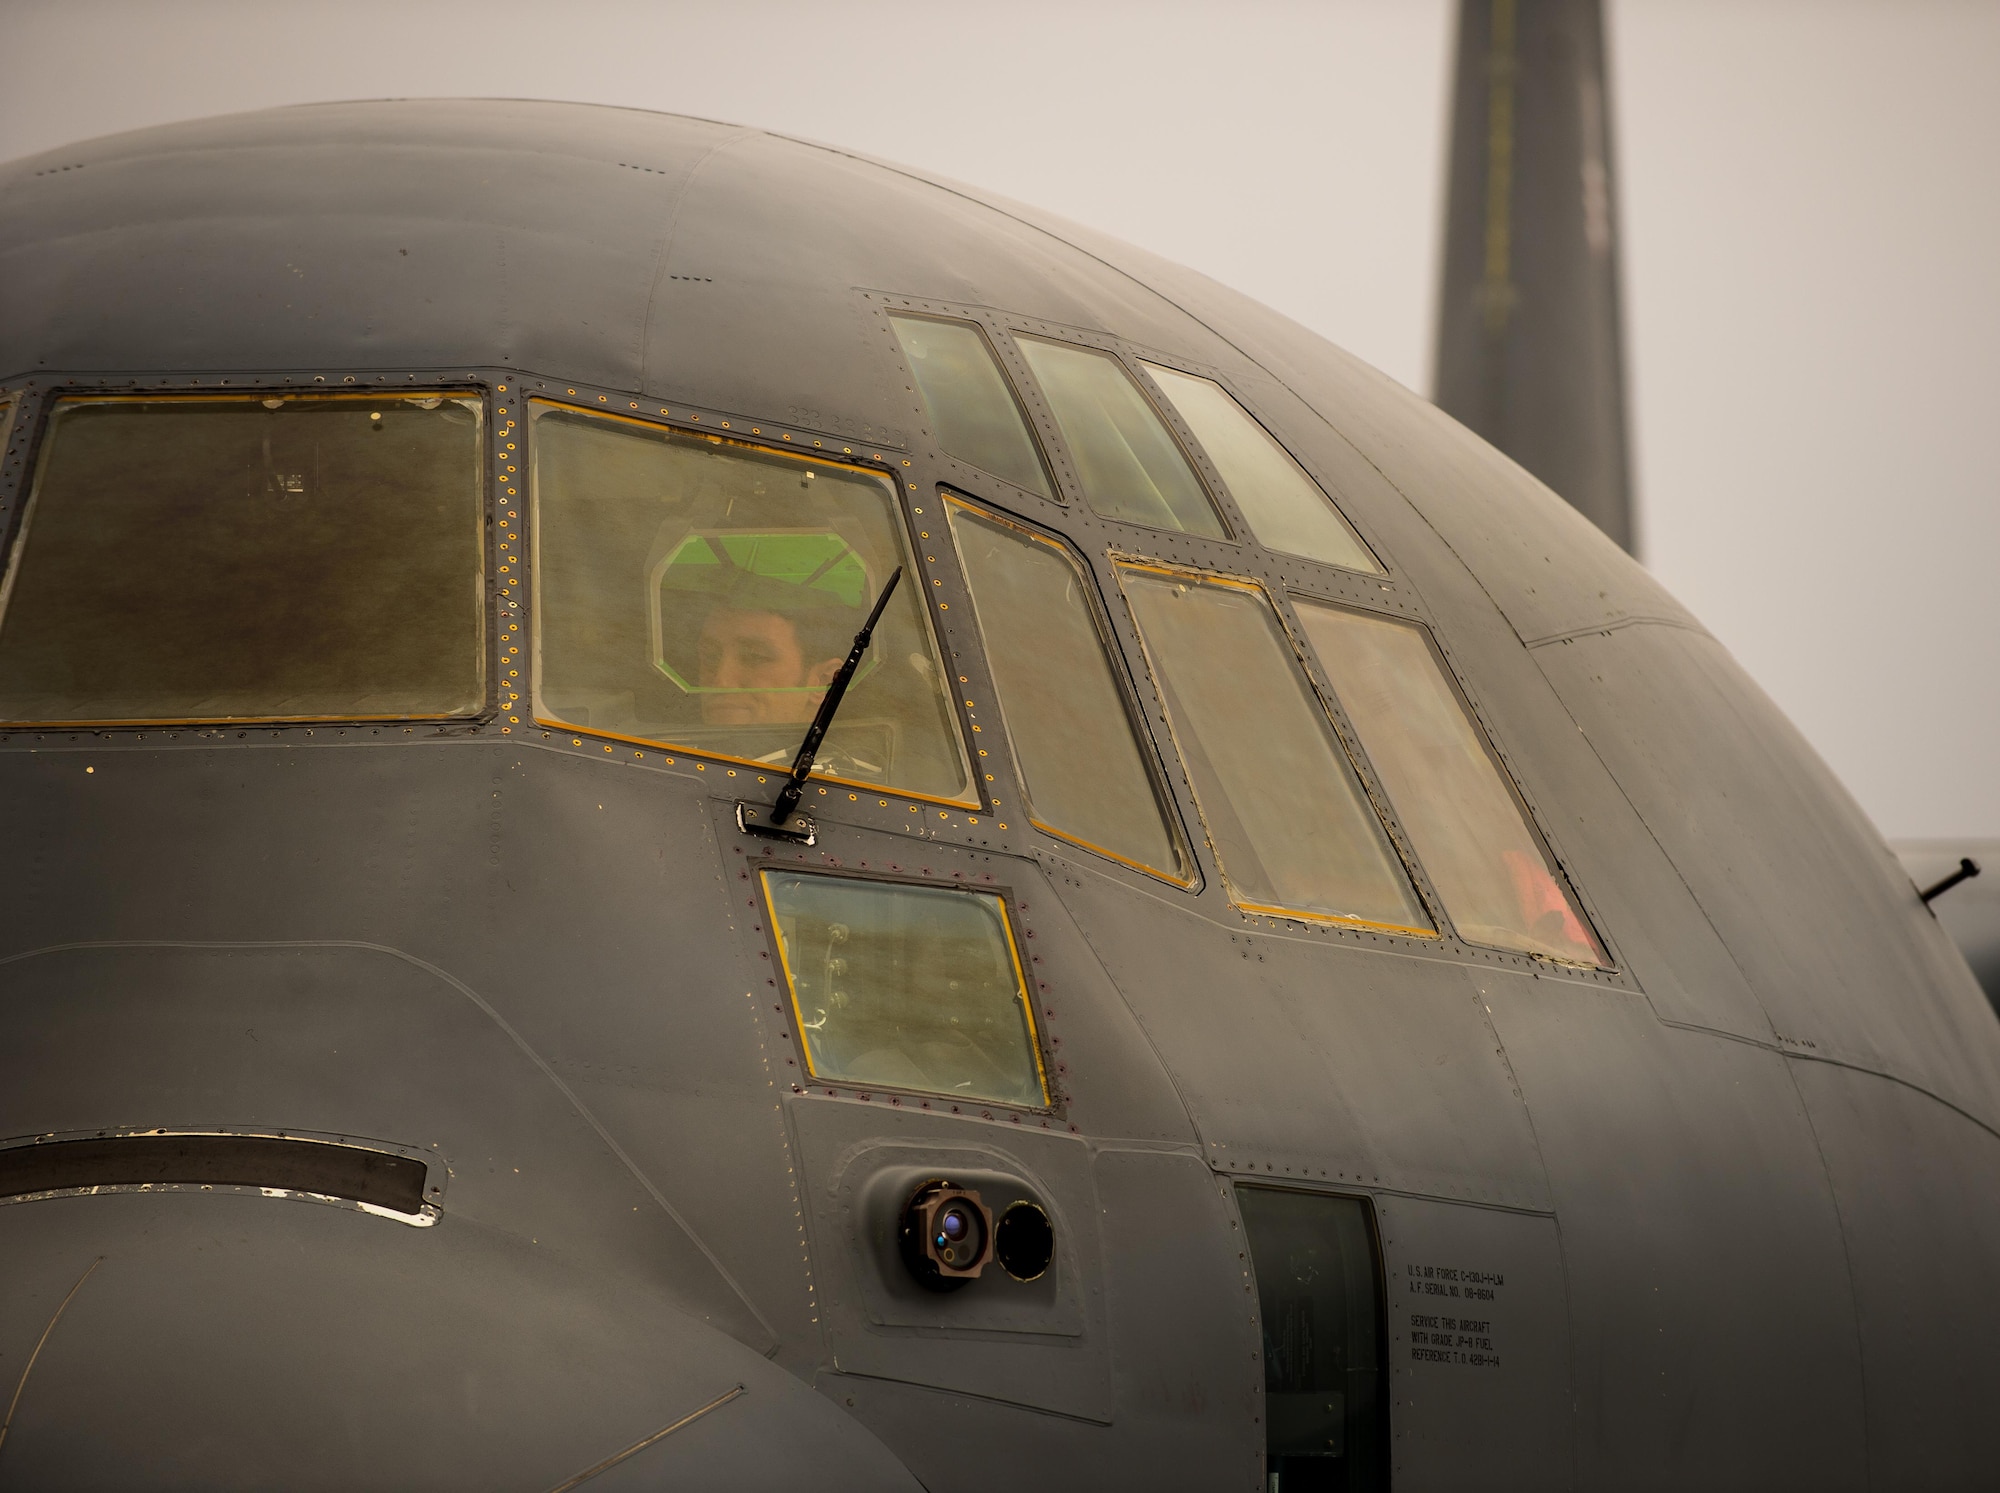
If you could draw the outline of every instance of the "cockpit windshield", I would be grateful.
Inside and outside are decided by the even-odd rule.
[[[865,469],[548,404],[534,403],[538,716],[553,723],[788,769],[802,737],[877,595],[897,565],[913,566],[889,481]],[[972,800],[971,774],[944,689],[944,673],[917,585],[896,592],[819,755],[816,774],[954,801]]]
[[[0,598],[0,722],[108,723],[226,720],[420,719],[474,714],[484,699],[481,401],[465,394],[413,392],[389,395],[226,395],[62,398],[51,411],[31,496]]]

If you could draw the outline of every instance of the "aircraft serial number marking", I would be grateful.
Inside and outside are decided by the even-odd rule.
[[[1501,1366],[1490,1316],[1459,1316],[1455,1304],[1497,1303],[1505,1282],[1503,1273],[1434,1265],[1405,1264],[1404,1269],[1405,1295],[1414,1299],[1409,1306],[1452,1307],[1452,1311],[1411,1312],[1409,1319],[1410,1356],[1412,1361],[1495,1369]]]

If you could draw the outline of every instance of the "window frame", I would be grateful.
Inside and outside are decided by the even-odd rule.
[[[481,678],[476,708],[449,714],[360,714],[208,716],[179,715],[145,718],[0,721],[0,741],[16,732],[87,731],[98,734],[186,729],[194,732],[352,725],[375,728],[406,723],[406,731],[428,726],[440,731],[478,729],[496,718],[508,635],[518,631],[518,617],[510,628],[497,597],[505,525],[498,502],[498,457],[510,423],[495,413],[505,386],[460,374],[431,377],[412,373],[402,384],[344,378],[338,386],[325,386],[326,375],[272,379],[157,380],[157,387],[146,388],[142,379],[99,383],[78,379],[56,379],[47,388],[0,392],[0,401],[8,401],[11,430],[0,429],[0,453],[19,445],[8,459],[8,484],[0,487],[0,624],[4,618],[29,540],[56,415],[66,407],[113,404],[292,402],[378,402],[434,398],[472,403],[477,417],[476,533],[480,568],[478,617]]]
[[[1223,553],[1264,557],[1276,567],[1293,567],[1312,584],[1345,584],[1395,591],[1400,572],[1383,545],[1339,496],[1338,492],[1243,393],[1227,370],[1099,331],[986,306],[865,289],[859,297],[877,319],[896,356],[898,370],[908,373],[888,317],[903,316],[969,323],[981,330],[1023,409],[1057,487],[1052,503],[1068,518],[1084,513],[1100,524],[1138,536],[1162,536],[1177,544],[1218,545]],[[1096,515],[1084,499],[1073,462],[1057,422],[1015,339],[1026,335],[1112,355],[1134,380],[1188,459],[1230,537],[1220,539],[1174,530],[1156,529]],[[1380,568],[1379,574],[1354,570],[1263,546],[1205,450],[1143,365],[1149,362],[1218,384],[1303,472],[1345,522],[1363,549]],[[1031,505],[1048,501],[959,461],[932,445],[946,468],[998,483],[1010,497]],[[912,388],[912,415],[921,422],[925,411]],[[1160,540],[1133,541],[1141,549]]]
[[[992,329],[978,318],[890,307],[883,312],[893,347],[916,398],[915,411],[923,432],[938,455],[968,473],[972,473],[1026,499],[1066,504],[1066,488],[1044,430],[1044,423],[1029,406],[1029,386],[1024,385],[1022,372],[1009,365],[1009,356],[1019,365],[1018,351],[1010,346],[1003,350]],[[975,465],[943,448],[934,428],[936,422],[925,400],[921,382],[892,325],[898,319],[924,321],[970,328],[985,347],[1019,417],[1051,490],[1047,495],[1023,488],[1003,475]],[[1048,414],[1037,387],[1032,393],[1043,414]],[[1065,471],[1071,471],[1066,451],[1063,456]]]
[[[904,1095],[949,1106],[1055,1117],[1063,1113],[1063,1102],[1055,1081],[1055,1065],[1036,1006],[1035,985],[1023,952],[1024,937],[1015,910],[1017,888],[1005,882],[974,886],[855,868],[805,864],[765,857],[747,867],[755,880],[766,937],[784,989],[784,1009],[802,1075],[800,1088],[817,1087],[824,1091],[865,1096],[880,1092]],[[1020,1000],[1027,1021],[1029,1044],[1044,1102],[1038,1106],[1022,1106],[1003,1100],[955,1097],[942,1091],[887,1084],[862,1085],[845,1078],[817,1074],[813,1067],[794,980],[768,878],[774,874],[813,876],[849,882],[912,888],[955,895],[989,897],[998,902]]]
[[[1086,583],[1085,604],[1108,663],[1125,717],[1168,833],[1182,859],[1186,874],[1177,876],[1135,860],[1046,823],[1030,812],[1023,816],[1038,831],[1181,890],[1198,890],[1203,880],[1178,803],[1160,763],[1158,745],[1145,728],[1143,713],[1134,697],[1132,672],[1117,638],[1094,571],[1087,558],[1061,537],[1048,535],[1035,526],[971,496],[941,485],[936,493],[947,508],[947,533],[951,532],[949,510],[953,504],[987,520],[1018,531],[1030,541],[1050,546],[1076,569]],[[1003,697],[996,686],[994,691],[1010,756],[1018,776],[1023,770]],[[961,558],[954,556],[977,624],[977,599]],[[981,654],[989,676],[993,667],[982,626],[979,630]]]
[[[1390,573],[1386,560],[1329,489],[1218,371],[1193,371],[1166,357],[1133,353],[1125,359],[1190,454],[1196,458],[1198,475],[1209,485],[1212,495],[1224,498],[1247,544],[1272,556],[1318,569],[1372,581],[1387,580]],[[1245,512],[1204,447],[1163,388],[1153,378],[1147,364],[1155,364],[1181,374],[1214,383],[1241,411],[1301,472],[1354,537],[1361,550],[1379,567],[1374,571],[1360,570],[1270,546],[1257,538]]]
[[[1369,765],[1355,757],[1350,725],[1331,700],[1330,693],[1314,674],[1313,661],[1304,652],[1296,622],[1280,598],[1284,595],[1258,579],[1113,552],[1109,559],[1115,575],[1128,571],[1192,580],[1198,584],[1218,584],[1254,594],[1274,614],[1295,661],[1331,731],[1336,748],[1345,754],[1369,812],[1374,814],[1422,910],[1433,919],[1433,928],[1421,929],[1351,917],[1335,917],[1306,910],[1240,901],[1233,895],[1203,817],[1204,838],[1231,906],[1247,914],[1408,939],[1430,949],[1456,936],[1451,924],[1439,919],[1435,893],[1413,855]],[[1201,803],[1186,765],[1186,756],[1165,703],[1156,663],[1121,583],[1119,589],[1169,738],[1198,815]]]
[[[1050,412],[1050,421],[1065,453],[1065,466],[1076,482],[1073,508],[1092,514],[1097,520],[1144,532],[1223,545],[1236,551],[1257,545],[1241,513],[1218,480],[1213,467],[1159,389],[1137,371],[1136,361],[1123,344],[1111,339],[1089,339],[1009,326],[1006,333],[1024,378],[1031,380],[1040,406]],[[1149,408],[1181,456],[1223,533],[1216,535],[1150,525],[1100,512],[1090,503],[1055,411],[1019,344],[1025,340],[1045,342],[1108,358],[1128,379],[1142,403]]]
[[[733,430],[734,420],[716,420],[714,430],[670,419],[575,403],[569,398],[523,391],[523,430],[529,433],[528,472],[526,605],[533,619],[527,695],[531,724],[547,731],[618,742],[659,753],[671,764],[673,754],[731,765],[729,776],[745,768],[780,780],[791,771],[788,766],[677,743],[565,722],[541,710],[540,548],[542,539],[532,405],[643,429],[698,439],[715,446],[747,450],[763,456],[846,469],[880,481],[886,489],[890,515],[908,554],[905,580],[922,590],[921,537],[911,529],[911,506],[897,486],[897,472],[881,461],[858,460],[850,449],[831,455],[816,441],[809,449],[790,445],[788,432],[776,446],[762,439],[762,424],[752,426],[750,439]],[[954,739],[964,759],[967,795],[951,798],[858,779],[815,773],[811,783],[941,806],[975,816],[993,809],[992,797],[983,789],[976,742],[970,738],[958,696],[949,690],[951,651],[933,615],[934,603],[919,604],[939,668]]]
[[[1463,946],[1491,954],[1534,961],[1536,965],[1606,974],[1617,971],[1619,962],[1564,863],[1556,853],[1519,782],[1444,651],[1433,627],[1423,619],[1396,615],[1287,589],[1284,595],[1286,625],[1308,675],[1338,727],[1351,756],[1373,796],[1380,794],[1378,812],[1392,828],[1399,850],[1422,880],[1420,889],[1441,929]],[[1531,840],[1604,957],[1605,964],[1584,965],[1546,955],[1498,947],[1465,937],[1408,839],[1358,730],[1354,727],[1300,623],[1290,609],[1297,600],[1416,629],[1450,695],[1461,710],[1477,742],[1484,749]]]

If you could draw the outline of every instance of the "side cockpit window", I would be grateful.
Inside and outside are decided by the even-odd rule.
[[[1089,507],[1104,518],[1214,538],[1227,538],[1224,527],[1184,452],[1145,395],[1115,356],[1096,350],[1040,338],[1023,336],[1015,338],[1054,414]]]
[[[1064,547],[955,499],[947,499],[947,511],[1028,801],[1029,814],[1037,827],[1171,880],[1186,882],[1185,862],[1128,712],[1090,600],[1089,581]]]
[[[910,366],[939,448],[957,459],[1001,477],[1016,486],[1046,499],[1054,493],[1042,457],[1015,397],[980,330],[970,323],[891,315],[891,324]]]
[[[535,461],[536,713],[547,722],[789,770],[805,730],[875,598],[899,564],[906,571],[819,754],[819,775],[956,802],[976,799],[891,481],[867,469],[535,401],[531,404]]]
[[[864,1087],[882,1086],[1030,1108],[1048,1107],[1045,1072],[1018,949],[1001,896],[967,889],[917,886],[773,869],[760,873],[810,1073],[821,1081]]]
[[[1231,899],[1247,910],[1427,934],[1435,931],[1296,657],[1268,596],[1251,583],[1125,564],[1121,580]]]
[[[1220,475],[1257,540],[1266,547],[1351,570],[1380,574],[1382,569],[1338,510],[1292,457],[1218,383],[1149,362],[1143,366],[1194,435]]]
[[[429,718],[477,713],[485,701],[481,401],[452,394],[396,395],[62,399],[51,412],[27,510],[0,596],[0,720],[51,724]]]
[[[1602,966],[1607,960],[1535,836],[1498,763],[1472,721],[1423,631],[1418,626],[1294,597],[1301,624],[1457,931],[1466,941],[1576,964]]]

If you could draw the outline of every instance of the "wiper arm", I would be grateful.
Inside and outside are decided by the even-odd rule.
[[[889,578],[862,628],[855,636],[850,653],[828,686],[818,710],[805,735],[788,780],[778,795],[771,817],[772,825],[782,828],[797,807],[815,760],[817,752],[872,637],[872,633],[903,573],[903,567],[899,565]]]

